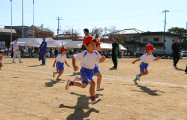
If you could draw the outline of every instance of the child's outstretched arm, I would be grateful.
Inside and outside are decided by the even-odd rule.
[[[156,60],[155,58],[153,61],[161,60],[160,59],[159,55]]]
[[[76,62],[75,58],[73,56],[72,59],[72,63],[74,71],[77,71],[78,70],[78,66],[77,68],[75,61]]]
[[[136,59],[136,60],[132,62],[132,64],[136,64],[134,63],[141,60],[142,59]]]
[[[57,60],[55,60],[53,66],[54,68],[56,63],[57,61]]]
[[[69,68],[69,65],[66,60],[65,63]]]
[[[104,62],[106,58],[104,57],[106,56],[102,56],[99,62],[100,63]]]

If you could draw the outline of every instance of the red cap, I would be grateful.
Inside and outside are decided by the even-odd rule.
[[[61,52],[62,50],[66,50],[68,48],[64,47],[62,47],[60,48]]]
[[[86,36],[83,41],[83,45],[87,45],[85,44],[92,42],[94,39],[95,41],[95,38],[91,36]]]
[[[96,46],[97,45],[104,43],[97,40],[96,42]]]
[[[149,44],[146,46],[146,50],[156,50],[152,45]]]
[[[0,55],[1,58],[3,56],[1,55]]]

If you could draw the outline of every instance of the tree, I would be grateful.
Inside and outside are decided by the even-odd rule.
[[[186,38],[187,30],[183,28],[175,27],[173,27],[169,29],[168,28],[168,32],[172,34],[180,35],[180,44],[181,48],[179,49],[184,50],[186,51],[187,49],[187,43]]]

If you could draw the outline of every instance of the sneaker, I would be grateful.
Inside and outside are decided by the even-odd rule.
[[[178,67],[173,64],[173,67],[176,69],[178,69]]]
[[[18,62],[21,63],[23,63],[23,61]]]
[[[55,77],[55,72],[53,72],[53,77]]]
[[[103,88],[97,88],[97,91],[103,91],[105,89]]]
[[[139,79],[136,78],[132,81],[136,84],[134,85],[138,85],[137,80]]]
[[[14,60],[12,63],[16,63]]]
[[[75,76],[77,77],[73,80],[75,81],[79,81],[80,77],[79,76]]]
[[[92,106],[93,105],[101,101],[101,99],[99,98],[94,99],[96,100],[91,101]]]
[[[136,76],[137,80],[141,81],[140,80],[140,74],[137,74]]]
[[[62,80],[60,78],[56,78],[57,81]]]
[[[187,74],[187,72],[184,73]]]
[[[68,80],[66,85],[65,88],[67,91],[70,86],[69,84],[71,83],[71,80]]]
[[[1,68],[0,68],[1,71],[3,69]]]

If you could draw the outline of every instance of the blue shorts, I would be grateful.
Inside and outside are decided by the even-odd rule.
[[[83,78],[82,83],[84,83],[88,85],[90,81],[94,80],[93,79],[94,71],[94,69],[89,69],[82,67],[80,71],[80,74],[82,78]]]
[[[64,69],[64,63],[58,62],[57,60],[56,67],[57,72],[65,70]]]
[[[149,64],[142,62],[141,61],[139,68],[140,66],[140,72],[143,72],[148,71],[147,68]]]
[[[94,74],[100,72],[99,67],[98,69],[98,65],[95,65],[94,72]]]

